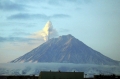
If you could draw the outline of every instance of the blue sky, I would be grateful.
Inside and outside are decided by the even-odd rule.
[[[0,63],[8,62],[18,57],[23,55],[44,42],[42,38],[40,39],[30,38],[30,36],[39,31],[42,30],[46,23],[46,22],[50,20],[52,22],[53,26],[57,31],[60,37],[60,35],[62,35],[71,34],[90,47],[113,59],[118,60],[120,61],[120,32],[120,0],[0,0]]]

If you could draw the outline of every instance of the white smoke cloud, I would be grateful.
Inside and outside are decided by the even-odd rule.
[[[52,24],[51,21],[48,21],[45,25],[43,29],[42,30],[35,33],[30,37],[38,39],[44,39],[42,40],[46,41],[54,37],[58,36],[58,31],[57,33],[56,29],[54,29]]]

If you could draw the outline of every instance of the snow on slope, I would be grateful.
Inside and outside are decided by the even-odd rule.
[[[112,58],[110,58],[106,56],[105,56],[99,52],[98,52],[84,44],[84,43],[80,41],[71,35],[70,34],[68,35],[64,35],[57,38],[55,38],[51,39],[34,49],[22,56],[10,62],[12,63],[21,62],[25,61],[23,62],[47,62],[64,63],[72,63],[87,64],[91,64],[108,65],[119,65],[119,62],[111,59]]]

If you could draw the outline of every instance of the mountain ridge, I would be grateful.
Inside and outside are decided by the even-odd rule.
[[[98,52],[95,50],[86,45],[82,42],[75,38],[70,34],[66,35],[64,35],[57,38],[54,38],[50,39],[41,45],[31,51],[20,57],[12,61],[11,62],[11,63],[20,62],[49,62],[66,63],[77,63],[88,64],[92,64],[109,65],[119,65],[119,62],[109,58],[110,57],[105,56],[99,52]]]

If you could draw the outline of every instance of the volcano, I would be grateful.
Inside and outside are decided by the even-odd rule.
[[[37,63],[41,62],[58,63],[73,63],[90,64],[107,65],[119,65],[119,62],[112,59],[106,56],[105,56],[99,52],[95,50],[94,50],[77,39],[73,36],[69,34],[70,35],[66,35],[60,36],[57,38],[53,38],[47,41],[41,45],[31,51],[20,57],[10,62],[12,63],[21,62],[25,63],[26,62],[39,62]]]

